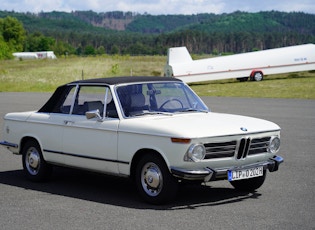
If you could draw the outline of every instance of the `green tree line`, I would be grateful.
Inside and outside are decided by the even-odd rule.
[[[11,58],[12,52],[52,50],[58,55],[70,54],[81,55],[118,54],[141,55],[165,55],[168,48],[178,46],[186,46],[191,53],[206,54],[238,53],[309,43],[315,43],[315,15],[298,12],[287,13],[274,11],[254,13],[238,12],[220,15],[210,14],[184,15],[160,15],[154,16],[146,14],[142,15],[129,12],[118,12],[96,13],[92,11],[75,11],[70,13],[60,12],[41,13],[37,14],[0,11],[0,59]],[[116,24],[125,29],[121,31],[108,28]]]
[[[21,22],[20,22],[15,18],[9,17],[3,18],[5,19],[0,18],[0,59],[7,59],[12,57],[12,52],[22,51],[23,50],[23,46],[25,39],[25,31]]]
[[[56,43],[54,38],[45,36],[41,33],[37,32],[31,34],[27,34],[27,32],[24,28],[22,23],[17,19],[13,17],[8,16],[5,18],[0,18],[0,59],[8,59],[13,58],[12,53],[17,52],[28,51],[33,52],[31,51],[36,51],[49,50],[54,47]]]

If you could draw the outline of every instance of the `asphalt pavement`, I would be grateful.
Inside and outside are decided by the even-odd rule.
[[[128,180],[71,169],[55,168],[51,181],[44,183],[32,183],[23,178],[21,156],[14,155],[4,148],[0,146],[0,217],[1,229],[141,229],[179,229],[183,230],[188,229],[249,229],[315,229],[315,153],[315,100],[238,98],[202,97],[213,112],[231,113],[256,117],[266,119],[279,124],[282,129],[281,136],[281,149],[279,153],[285,160],[278,172],[268,174],[264,185],[255,193],[238,192],[226,181],[212,182],[202,186],[190,185],[182,188],[176,200],[167,205],[159,206],[150,205],[142,202]],[[49,97],[50,93],[0,93],[0,128],[3,127],[3,115],[9,112],[38,110]]]

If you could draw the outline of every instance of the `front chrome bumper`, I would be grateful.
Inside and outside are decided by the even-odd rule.
[[[267,169],[271,172],[277,171],[279,169],[279,165],[285,160],[282,157],[278,156],[273,156],[275,157],[269,159],[266,161],[255,164],[245,165],[239,168],[235,167],[236,168],[230,168],[216,169],[216,170],[209,168],[208,167],[203,169],[197,170],[190,170],[173,167],[171,167],[171,172],[175,177],[186,180],[198,180],[206,182],[211,181],[226,179],[227,179],[227,170],[243,169],[263,166],[264,170],[268,170]]]

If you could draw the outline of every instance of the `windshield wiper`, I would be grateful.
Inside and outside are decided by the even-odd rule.
[[[133,116],[137,116],[152,115],[166,115],[170,116],[174,114],[168,112],[154,111],[144,111],[142,112],[137,113],[130,115]]]
[[[188,108],[184,109],[179,111],[177,111],[181,113],[182,112],[199,112],[208,113],[209,111],[208,110],[204,110],[191,108]]]

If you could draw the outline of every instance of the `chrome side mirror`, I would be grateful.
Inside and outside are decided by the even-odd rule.
[[[103,118],[101,117],[99,109],[95,110],[87,111],[85,114],[85,115],[87,119],[97,118],[97,121],[103,121]]]

